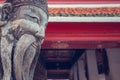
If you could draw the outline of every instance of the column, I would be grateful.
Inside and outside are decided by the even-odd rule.
[[[111,80],[120,80],[120,48],[116,48],[112,49],[107,49],[107,53],[109,65],[110,72]]]
[[[78,80],[78,73],[77,68],[77,64],[75,64],[74,67],[74,80]]]
[[[111,76],[109,75],[105,75],[105,80],[111,80]]]
[[[84,62],[84,61],[79,59],[78,62],[78,77],[79,79],[77,80],[86,80],[85,75]]]
[[[70,71],[70,74],[69,79],[72,80],[73,80],[73,66]]]
[[[96,59],[95,50],[87,50],[86,53],[87,62],[88,72],[89,80],[99,80],[98,74],[97,63]]]

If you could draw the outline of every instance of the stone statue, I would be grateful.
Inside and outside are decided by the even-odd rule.
[[[1,39],[0,50],[0,80],[33,80],[33,78],[35,67],[40,51],[40,47],[43,42],[44,39],[46,26],[48,22],[48,9],[47,4],[45,0],[7,0],[6,3],[0,4],[0,32]]]

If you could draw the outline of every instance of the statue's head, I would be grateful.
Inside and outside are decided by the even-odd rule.
[[[26,5],[33,5],[40,8],[48,15],[48,6],[46,0],[8,0],[5,2],[9,2],[14,6],[12,7],[16,7]]]
[[[13,22],[15,26],[15,28],[20,27],[24,30],[25,34],[27,32],[37,33],[36,34],[35,36],[42,38],[44,38],[45,34],[46,25],[48,22],[48,9],[47,4],[45,0],[12,0],[12,1],[10,0],[11,4],[12,2],[13,10],[11,14],[11,19],[9,20],[13,21]],[[35,25],[37,26],[34,26]]]

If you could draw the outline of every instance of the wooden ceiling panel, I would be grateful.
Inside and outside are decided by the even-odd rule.
[[[47,62],[70,62],[75,53],[75,51],[73,50],[42,50],[42,56],[45,60]]]
[[[46,61],[51,62],[71,62],[72,61],[71,58],[47,58]]]

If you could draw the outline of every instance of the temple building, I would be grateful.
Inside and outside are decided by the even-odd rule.
[[[40,54],[39,59],[37,63],[35,72],[34,76],[34,80],[120,80],[120,0],[47,0],[48,4],[49,12],[49,21],[46,30],[46,34],[44,43],[42,44],[42,48]]]

